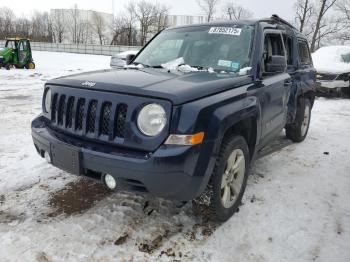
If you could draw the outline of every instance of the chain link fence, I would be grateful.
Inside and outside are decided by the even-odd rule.
[[[31,46],[32,50],[40,51],[61,52],[74,53],[85,54],[102,55],[106,55],[108,56],[122,52],[130,50],[138,50],[142,48],[138,46],[128,46],[104,45],[82,44],[77,44],[55,43],[35,42],[31,42]],[[5,44],[5,40],[0,40],[0,47],[3,47]]]

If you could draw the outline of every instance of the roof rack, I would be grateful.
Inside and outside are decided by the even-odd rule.
[[[296,30],[298,30],[297,28],[285,20],[279,17],[278,15],[274,14],[271,16],[271,20],[272,20],[282,23],[291,27]]]

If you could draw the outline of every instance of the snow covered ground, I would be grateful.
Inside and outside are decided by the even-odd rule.
[[[332,100],[318,99],[315,104],[309,136],[303,144],[291,144],[281,137],[272,153],[257,161],[252,169],[242,207],[228,222],[220,225],[207,222],[194,214],[190,204],[180,207],[171,202],[122,192],[111,194],[98,184],[69,175],[49,165],[37,155],[31,141],[30,121],[41,111],[41,97],[45,80],[59,76],[94,69],[109,68],[109,57],[41,52],[33,52],[37,67],[35,71],[18,70],[0,70],[0,261],[196,261],[325,261],[346,262],[350,260],[350,100]]]

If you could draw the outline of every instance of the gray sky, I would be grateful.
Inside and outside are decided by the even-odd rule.
[[[54,1],[46,0],[0,0],[0,7],[7,6],[13,9],[16,13],[16,15],[29,15],[32,9],[43,10],[49,10],[52,8],[70,8],[76,3],[80,9],[91,9],[105,12],[112,13],[112,0],[58,0]],[[237,3],[251,10],[256,18],[268,17],[272,14],[278,14],[288,20],[293,20],[294,16],[294,11],[293,7],[295,0],[236,0]],[[151,0],[151,1],[165,4],[171,8],[170,13],[173,14],[198,15],[202,13],[196,1],[197,0]],[[121,10],[124,5],[131,0],[114,0],[115,9],[116,13]],[[221,13],[221,8],[219,8],[216,16]],[[221,0],[221,4],[225,3],[228,0]]]

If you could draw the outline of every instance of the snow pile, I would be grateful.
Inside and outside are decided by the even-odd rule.
[[[319,73],[333,73],[331,74],[350,73],[350,63],[343,62],[342,55],[350,54],[350,46],[329,46],[327,47],[323,47],[319,49],[314,53],[312,55],[314,65],[316,69]]]
[[[251,71],[252,67],[245,67],[239,70],[239,76],[243,76],[249,74]]]
[[[281,135],[272,153],[257,161],[252,169],[243,203],[239,211],[227,222],[221,225],[206,222],[192,212],[190,203],[180,208],[172,202],[124,192],[110,194],[98,185],[68,174],[47,164],[45,160],[39,157],[32,143],[30,125],[31,120],[41,112],[41,98],[45,79],[66,74],[109,67],[109,57],[41,52],[34,52],[34,58],[38,66],[37,70],[0,70],[0,261],[204,261],[247,261],[292,262],[327,261],[350,261],[350,189],[349,160],[350,148],[350,100],[328,100],[320,99],[315,102],[309,133],[304,143],[292,144]]]
[[[165,69],[170,70],[177,70],[183,73],[198,72],[206,72],[213,73],[215,72],[213,68],[203,69],[199,69],[191,66],[185,63],[185,61],[183,57],[181,57],[163,64],[160,65]]]

